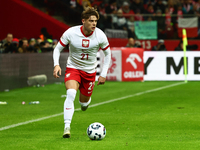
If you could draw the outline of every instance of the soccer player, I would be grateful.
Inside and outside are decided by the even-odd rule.
[[[61,75],[61,70],[59,62],[60,53],[67,44],[69,44],[69,56],[67,62],[64,81],[65,81],[66,92],[67,96],[64,105],[64,122],[65,124],[63,138],[70,138],[70,126],[71,122],[74,112],[74,102],[77,90],[80,90],[79,101],[82,111],[86,110],[91,101],[91,97],[95,83],[97,60],[96,56],[99,49],[101,48],[105,55],[103,67],[102,71],[98,80],[97,85],[104,84],[106,80],[106,77],[111,58],[110,46],[106,36],[103,31],[96,27],[99,16],[98,12],[92,7],[88,7],[82,12],[81,17],[82,21],[82,25],[75,26],[70,28],[64,32],[59,42],[55,48],[53,53],[54,65],[54,69],[53,74],[55,78],[59,78],[59,75]]]

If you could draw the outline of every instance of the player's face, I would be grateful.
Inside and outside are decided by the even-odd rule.
[[[89,19],[84,19],[82,20],[83,26],[83,31],[85,34],[86,35],[87,35],[94,31],[96,27],[97,23],[97,17],[93,15],[92,17],[91,15]]]

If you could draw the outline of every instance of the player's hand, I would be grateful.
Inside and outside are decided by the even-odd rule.
[[[57,65],[54,67],[53,75],[55,78],[59,78],[60,76],[59,75],[61,75],[61,69],[59,65]],[[58,75],[58,74],[60,74]]]
[[[98,82],[97,85],[99,85],[100,83],[100,85],[105,83],[106,80],[107,79],[101,76],[98,78]]]

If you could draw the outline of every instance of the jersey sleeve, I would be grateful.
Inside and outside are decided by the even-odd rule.
[[[100,75],[101,76],[105,78],[106,78],[107,74],[111,59],[111,54],[110,47],[107,48],[107,49],[103,51],[105,56],[103,66],[102,71]]]
[[[57,65],[59,65],[60,52],[62,51],[64,47],[59,43],[61,42],[59,42],[54,49],[53,54],[54,67]]]
[[[70,36],[71,30],[69,29],[65,31],[60,39],[60,41],[59,41],[62,46],[64,47],[68,44],[70,40]]]
[[[101,35],[101,41],[100,46],[103,51],[105,56],[103,66],[102,71],[100,75],[105,78],[106,78],[107,73],[110,63],[111,59],[111,55],[110,46],[107,38],[104,32],[102,32]]]
[[[57,65],[59,65],[60,52],[62,51],[65,46],[69,43],[70,31],[69,29],[65,31],[60,39],[60,40],[54,49],[53,53],[54,67]]]
[[[100,42],[100,46],[103,51],[106,50],[110,47],[108,40],[104,32],[101,32],[101,36],[99,37],[101,37]]]

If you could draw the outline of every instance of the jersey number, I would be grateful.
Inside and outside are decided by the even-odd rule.
[[[81,56],[82,56],[81,60],[88,60],[89,54],[82,53]]]

